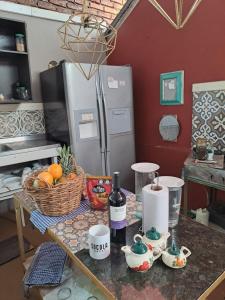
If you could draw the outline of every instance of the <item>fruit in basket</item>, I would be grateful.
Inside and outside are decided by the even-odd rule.
[[[67,183],[67,178],[63,176],[58,180],[58,183],[64,184]]]
[[[63,174],[66,175],[70,174],[71,173],[76,173],[75,162],[75,161],[71,152],[71,150],[69,146],[64,145],[58,153],[59,158],[59,162],[63,170]]]
[[[67,179],[71,180],[75,179],[77,175],[75,173],[71,173],[66,176]]]
[[[51,185],[53,184],[53,180],[54,180],[52,175],[48,172],[46,171],[44,171],[40,173],[39,172],[38,179],[43,182],[49,184],[47,185]]]
[[[51,164],[48,169],[48,171],[52,176],[54,180],[57,180],[61,178],[63,173],[63,170],[60,164],[54,163],[55,164]]]
[[[38,179],[35,179],[33,182],[33,186],[35,189],[42,188],[46,187],[47,186],[46,183]]]

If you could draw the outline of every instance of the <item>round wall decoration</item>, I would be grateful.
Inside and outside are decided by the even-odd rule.
[[[179,124],[177,120],[177,116],[175,115],[164,115],[160,121],[159,128],[159,130],[160,134],[163,140],[168,141],[172,141],[176,142],[179,134],[180,128]]]

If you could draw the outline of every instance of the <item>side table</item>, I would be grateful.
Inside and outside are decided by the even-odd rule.
[[[221,190],[225,191],[225,169],[219,169],[215,168],[210,165],[208,165],[201,163],[196,164],[190,153],[190,155],[187,158],[184,163],[184,179],[185,183],[184,188],[184,214],[187,215],[188,207],[188,188],[189,182],[194,182],[208,187],[211,188],[210,194],[209,197],[211,201],[215,190]]]

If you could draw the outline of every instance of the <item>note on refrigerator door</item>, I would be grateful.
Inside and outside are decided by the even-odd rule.
[[[108,77],[108,87],[112,89],[118,89],[118,80],[116,80],[112,77]]]

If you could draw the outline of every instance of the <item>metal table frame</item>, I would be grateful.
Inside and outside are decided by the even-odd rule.
[[[51,240],[55,242],[65,251],[72,261],[76,267],[77,267],[87,276],[91,279],[102,292],[106,297],[107,299],[111,300],[115,300],[115,298],[111,293],[102,283],[102,282],[97,279],[90,271],[70,250],[55,234],[51,232],[48,228],[46,232],[51,239]],[[15,193],[14,197],[14,201],[15,213],[16,217],[17,231],[19,247],[21,262],[24,263],[26,258],[25,253],[23,235],[23,231],[22,216],[21,212],[24,208],[29,215],[31,212],[30,208],[24,205],[21,205],[21,202],[19,198],[18,198]]]
[[[184,183],[185,181],[184,190],[184,214],[187,215],[188,209],[188,194],[189,182],[191,182],[199,184],[205,186],[209,188],[208,194],[208,198],[209,202],[212,202],[215,198],[216,194],[216,190],[218,190],[225,191],[225,169],[216,169],[212,167],[208,166],[203,167],[202,165],[196,165],[190,164],[190,155],[189,155],[184,164]],[[208,170],[210,174],[213,174],[215,172],[220,173],[222,178],[223,178],[223,183],[219,183],[214,180],[213,175],[211,175],[211,179],[201,177],[201,176],[196,175],[198,169],[203,169],[206,173]],[[194,175],[192,171],[189,170],[190,166],[195,172],[194,171]]]

